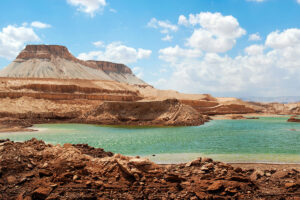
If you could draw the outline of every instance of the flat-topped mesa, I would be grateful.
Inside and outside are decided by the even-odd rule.
[[[123,64],[115,63],[104,61],[99,61],[91,60],[85,61],[78,59],[71,54],[65,46],[57,45],[27,45],[25,49],[18,55],[15,61],[16,62],[21,62],[32,59],[44,59],[51,60],[52,57],[56,58],[57,57],[61,58],[82,64],[83,65],[96,69],[100,69],[107,73],[111,72],[120,73],[127,73],[132,74],[132,72],[130,68]]]
[[[14,61],[0,72],[0,77],[11,77],[34,78],[47,78],[70,79],[106,80],[114,81],[131,84],[146,85],[146,83],[134,75],[129,67],[123,64],[115,63],[104,61],[97,61],[91,60],[87,61],[81,60],[72,55],[65,46],[57,45],[27,45],[25,49],[20,53]]]
[[[101,61],[87,60],[89,61],[85,61],[87,65],[94,68],[103,70],[105,72],[110,73],[108,72],[123,73],[127,73],[132,74],[132,70],[130,68],[123,64],[115,63],[105,61]]]
[[[63,58],[69,60],[75,61],[79,61],[79,59],[75,58],[68,50],[65,46],[57,45],[27,45],[25,49],[18,55],[16,59],[18,60],[22,59],[23,60],[36,59],[34,58],[41,59],[51,59],[51,56]]]

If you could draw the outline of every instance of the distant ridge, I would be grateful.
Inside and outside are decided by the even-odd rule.
[[[279,103],[291,103],[300,102],[300,96],[281,96],[277,97],[247,97],[239,98],[245,101],[261,102],[270,103],[274,102]]]
[[[55,45],[27,45],[25,49],[19,54],[15,60],[1,71],[0,72],[0,77],[13,77],[36,78],[48,78],[71,79],[79,79],[102,80],[111,80],[131,84],[137,84],[146,85],[146,83],[134,75],[129,67],[123,64],[101,61],[95,61],[93,60],[85,61],[78,59],[71,54],[65,46]]]

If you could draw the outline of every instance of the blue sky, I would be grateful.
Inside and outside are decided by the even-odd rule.
[[[84,59],[106,60],[125,63],[142,79],[160,89],[171,89],[189,93],[209,93],[215,96],[233,96],[237,97],[252,96],[292,96],[299,95],[300,81],[300,0],[171,0],[45,0],[2,0],[0,10],[0,69],[9,64],[26,44],[58,44],[66,46],[77,57]]]

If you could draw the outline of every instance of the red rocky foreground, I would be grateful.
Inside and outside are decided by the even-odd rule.
[[[20,200],[41,199],[139,199],[300,199],[300,172],[294,169],[288,170],[267,170],[263,171],[251,169],[245,170],[233,167],[227,164],[214,161],[208,158],[200,158],[189,163],[183,164],[162,166],[145,159],[134,157],[129,157],[112,153],[85,145],[76,145],[66,144],[62,146],[46,144],[42,141],[34,139],[22,143],[5,140],[0,141],[0,199],[16,199]]]

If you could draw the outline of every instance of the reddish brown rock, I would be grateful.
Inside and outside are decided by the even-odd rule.
[[[220,191],[224,189],[224,186],[222,181],[217,181],[213,182],[207,189],[209,192],[215,192]]]
[[[195,110],[189,106],[181,104],[179,100],[173,99],[168,99],[163,101],[137,102],[105,102],[94,110],[86,113],[83,117],[85,119],[92,122],[95,121],[101,121],[107,124],[144,125],[167,125],[182,126],[201,125],[206,121],[204,117],[199,113]]]
[[[296,122],[300,123],[300,119],[298,118],[296,117],[298,116],[292,116],[286,121],[291,122]]]
[[[189,164],[163,165],[158,165],[144,158],[130,157],[119,155],[106,154],[103,149],[98,149],[82,145],[73,145],[67,144],[62,146],[46,144],[42,141],[33,139],[29,141],[15,143],[8,140],[0,143],[3,148],[0,153],[1,157],[0,164],[3,174],[0,178],[0,191],[1,199],[70,199],[109,199],[228,199],[289,199],[288,197],[296,196],[299,192],[299,171],[295,169],[285,170],[289,177],[279,175],[282,170],[264,170],[259,179],[251,181],[250,177],[253,170],[247,170],[239,168],[235,168],[230,165],[207,158],[199,158]],[[14,187],[7,187],[2,183],[13,178]],[[203,166],[208,170],[204,173],[200,173]],[[30,163],[32,168],[25,167]],[[268,172],[272,175],[267,176]],[[284,177],[279,179],[276,177]]]
[[[17,56],[17,60],[20,62],[24,60],[37,59],[46,59],[51,60],[52,56],[61,58],[72,61],[77,62],[90,67],[100,69],[106,72],[129,73],[131,74],[133,72],[128,67],[122,64],[114,63],[103,61],[83,61],[78,59],[71,54],[65,46],[55,45],[27,45],[25,49]]]
[[[43,200],[47,198],[50,194],[52,190],[52,188],[50,187],[41,187],[37,188],[34,192],[33,191],[32,198],[38,200]]]
[[[17,181],[16,177],[11,175],[12,176],[8,176],[7,179],[8,184],[15,184]]]

